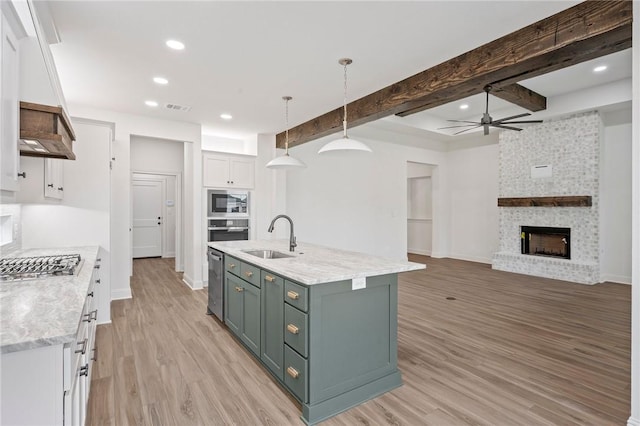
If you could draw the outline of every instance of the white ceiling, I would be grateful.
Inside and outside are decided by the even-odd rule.
[[[343,57],[354,58],[348,70],[349,100],[357,99],[580,2],[574,1],[466,1],[283,2],[269,1],[247,2],[195,1],[52,1],[49,5],[62,42],[52,47],[67,103],[202,124],[204,133],[239,139],[258,133],[276,133],[285,130],[283,95],[293,96],[289,106],[289,125],[294,126],[340,106],[343,98],[343,68],[336,62]],[[609,71],[601,76],[591,74],[591,64],[580,65],[520,83],[546,96],[555,95],[631,75],[630,53],[613,54]],[[447,119],[479,119],[484,107],[484,98],[480,95],[464,101],[471,106],[465,113],[459,110],[460,101],[405,118],[394,117],[389,119],[408,125]],[[193,107],[188,113],[144,106],[147,99]],[[171,51],[164,44],[167,39],[178,39],[186,44],[185,51]],[[489,108],[499,110],[507,103],[492,96]],[[151,81],[155,75],[169,78],[168,86],[159,86]],[[231,113],[234,118],[230,122],[219,119],[220,113]]]

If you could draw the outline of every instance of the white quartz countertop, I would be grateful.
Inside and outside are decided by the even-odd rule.
[[[71,342],[75,339],[82,311],[99,249],[97,245],[96,246],[75,247],[17,250],[2,256],[5,257],[26,257],[44,255],[79,254],[84,261],[78,274],[73,276],[57,276],[19,281],[0,281],[0,353],[6,353]]]
[[[289,252],[289,240],[246,240],[244,241],[210,242],[209,246],[236,258],[250,263],[297,282],[309,285],[402,272],[425,269],[426,265],[412,262],[401,261],[354,252],[341,250],[307,243],[299,242],[294,252]],[[246,253],[247,250],[273,250],[293,256],[289,258],[264,259]]]

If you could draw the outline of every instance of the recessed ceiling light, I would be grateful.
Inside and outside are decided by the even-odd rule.
[[[157,107],[158,105],[158,103],[156,101],[148,100],[146,102],[145,100],[145,105],[149,106],[150,107]]]
[[[156,83],[161,85],[165,85],[168,84],[168,80],[166,78],[160,77],[154,77],[153,80]]]
[[[166,40],[166,45],[171,48],[175,50],[182,50],[186,47],[185,46],[182,42],[175,40],[168,40],[167,42]]]
[[[231,114],[224,113],[220,115],[220,119],[221,118],[224,120],[231,120],[233,118]]]
[[[460,109],[465,110],[469,108],[469,105],[467,104],[463,104],[459,106]]]
[[[607,68],[607,66],[605,65],[601,65],[594,68],[593,71],[596,72],[596,73],[605,71]]]

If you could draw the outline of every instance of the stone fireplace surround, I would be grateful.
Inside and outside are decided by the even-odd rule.
[[[599,193],[601,120],[598,112],[592,111],[526,128],[522,132],[506,131],[499,134],[499,197],[532,197],[591,196],[591,205],[582,207],[499,207],[499,247],[492,260],[493,269],[564,280],[586,284],[600,283],[599,228]],[[521,254],[520,226],[562,227],[571,229],[571,259],[551,258]],[[541,178],[531,178],[531,168],[537,165],[552,165],[553,176]]]

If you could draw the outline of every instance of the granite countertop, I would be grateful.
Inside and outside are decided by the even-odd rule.
[[[402,272],[425,269],[427,265],[411,262],[401,261],[354,252],[341,250],[307,243],[299,242],[294,252],[289,252],[289,240],[246,240],[244,241],[212,242],[208,245],[229,255],[268,270],[297,282],[309,285]],[[246,250],[263,250],[261,249],[278,251],[294,257],[274,259],[263,259],[244,252]]]
[[[75,247],[16,250],[2,257],[22,257],[63,254],[80,254],[84,261],[78,275],[70,276],[58,276],[20,281],[0,281],[0,353],[6,353],[71,342],[75,339],[82,311],[99,249],[97,245],[96,246]]]

